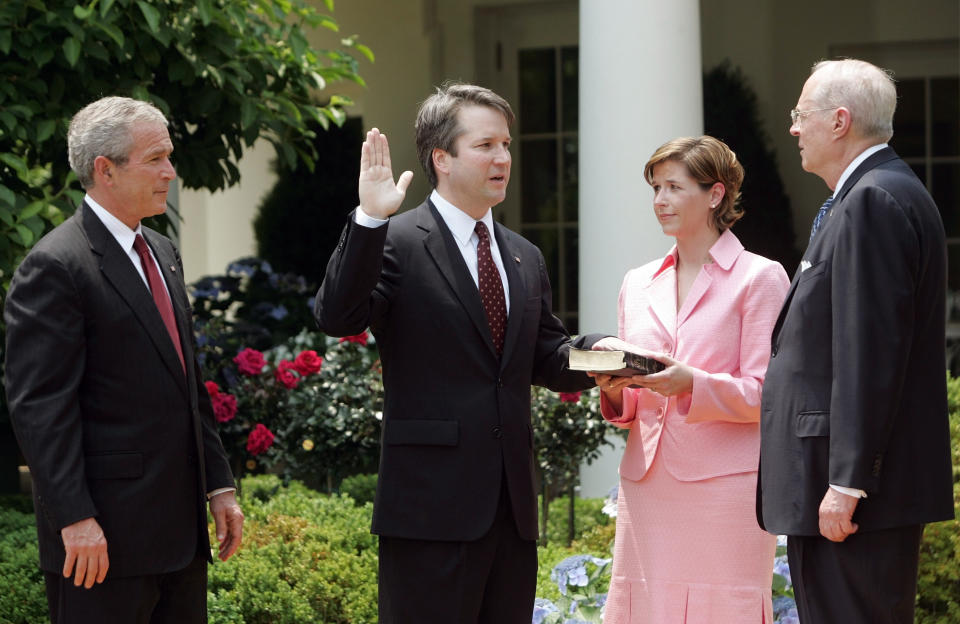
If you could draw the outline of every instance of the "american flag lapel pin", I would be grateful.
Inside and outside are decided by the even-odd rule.
[[[515,254],[514,258],[516,262],[516,263],[520,263],[521,261],[520,257],[516,255]]]

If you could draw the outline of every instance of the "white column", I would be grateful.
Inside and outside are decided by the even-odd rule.
[[[580,278],[579,331],[616,333],[616,300],[625,271],[665,254],[674,241],[663,235],[652,209],[652,191],[643,176],[643,166],[656,148],[674,137],[702,135],[702,84],[699,0],[581,0],[580,9],[579,243],[580,247],[579,272]]]
[[[677,136],[699,136],[703,130],[699,0],[580,0],[579,250],[580,283],[579,326],[581,333],[603,332],[616,333],[616,305],[620,284],[626,271],[665,254],[674,241],[664,236],[652,211],[652,191],[643,176],[643,167],[657,147]],[[581,470],[580,496],[601,498],[618,482],[617,469],[624,445],[618,438],[616,449],[606,450],[601,458]]]

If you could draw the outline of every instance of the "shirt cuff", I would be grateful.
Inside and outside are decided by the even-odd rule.
[[[237,488],[235,487],[222,487],[224,488],[219,488],[209,492],[206,496],[208,500],[212,500],[216,496],[224,493],[231,492],[235,492]]]
[[[858,498],[866,498],[867,496],[866,492],[857,488],[853,488],[831,484],[829,484],[829,487],[841,493]]]
[[[370,228],[376,228],[388,223],[388,219],[381,219],[373,217],[364,212],[362,208],[358,206],[354,214],[354,221],[359,225]]]

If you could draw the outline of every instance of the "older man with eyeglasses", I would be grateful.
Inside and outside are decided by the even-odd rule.
[[[802,168],[822,178],[832,192],[814,219],[810,241],[774,328],[770,361],[762,394],[760,479],[758,485],[758,521],[768,532],[788,535],[788,555],[801,623],[913,623],[919,546],[924,524],[953,518],[952,479],[945,381],[945,295],[947,258],[943,225],[937,208],[922,182],[888,145],[897,96],[893,81],[885,71],[861,60],[844,60],[816,63],[791,114],[791,134],[798,138]]]

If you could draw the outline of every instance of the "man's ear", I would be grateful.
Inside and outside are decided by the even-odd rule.
[[[437,173],[441,172],[445,174],[449,173],[451,155],[445,150],[438,148],[434,148],[431,157],[433,162],[434,168]]]
[[[108,185],[112,183],[112,176],[115,165],[106,157],[101,155],[96,157],[94,161],[94,175],[97,180],[101,180]]]
[[[836,138],[842,138],[852,129],[852,116],[849,110],[845,107],[839,107],[834,114],[832,132]]]

